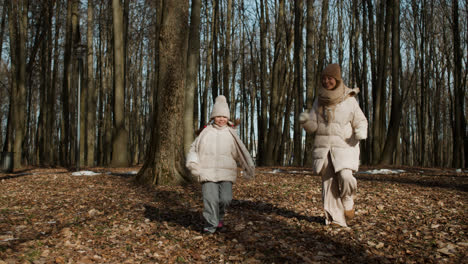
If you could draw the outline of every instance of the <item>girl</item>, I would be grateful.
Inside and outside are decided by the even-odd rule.
[[[199,135],[192,144],[189,152],[187,158],[186,166],[202,185],[202,191],[204,207],[203,215],[206,222],[203,233],[214,233],[217,228],[223,227],[223,221],[226,207],[232,201],[232,184],[235,182],[237,174],[237,161],[245,170],[244,176],[247,178],[253,178],[255,169],[253,161],[248,151],[238,136],[236,130],[228,126],[229,122],[230,113],[228,105],[224,96],[220,95],[216,99],[210,118],[213,122],[202,130]]]
[[[359,88],[351,89],[344,85],[341,76],[341,70],[338,64],[329,64],[322,73],[322,85],[318,90],[318,97],[315,101],[310,112],[301,113],[299,120],[303,128],[310,133],[315,133],[313,155],[313,170],[322,175],[322,196],[326,219],[326,223],[346,227],[347,221],[354,217],[354,198],[357,188],[357,182],[352,173],[358,171],[360,150],[359,141],[367,138],[368,123],[354,96],[359,92]]]

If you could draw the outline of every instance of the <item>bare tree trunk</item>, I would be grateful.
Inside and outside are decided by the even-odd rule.
[[[5,137],[5,139],[3,143],[2,151],[5,152],[12,152],[13,136],[13,128],[14,122],[12,117],[12,113],[14,101],[14,96],[10,96],[9,99],[9,103],[7,119],[7,123],[5,131],[6,132]],[[13,82],[12,80],[12,86],[11,84],[10,90],[14,87]],[[13,62],[12,65],[13,67]]]
[[[87,120],[88,110],[88,105],[89,93],[88,89],[87,82],[85,82],[84,73],[85,57],[87,54],[86,50],[81,50],[77,61],[77,79],[76,83],[80,85],[79,90],[80,94],[79,101],[76,102],[80,105],[79,109],[80,113],[78,122],[80,122],[79,131],[79,135],[76,136],[79,137],[79,163],[77,166],[81,167],[87,163],[88,143],[88,124]],[[82,49],[82,47],[79,48]]]
[[[426,36],[427,38],[426,29],[426,0],[421,1],[423,2],[417,1],[413,6],[417,6],[421,5],[421,9],[419,10],[419,14],[421,17],[417,24],[419,28],[420,40],[419,39],[420,52],[419,56],[420,84],[421,85],[420,92],[419,122],[419,127],[418,131],[419,137],[419,165],[424,166],[426,162],[426,138],[427,114],[427,94],[426,69]]]
[[[291,89],[292,88],[290,93],[288,93],[286,105],[285,115],[286,117],[284,121],[283,131],[282,138],[282,146],[280,150],[280,156],[283,162],[282,164],[285,166],[291,165],[290,160],[291,153],[290,152],[290,147],[289,147],[291,143],[290,130],[291,126],[290,117],[291,109],[292,109],[295,96],[294,85],[290,85]]]
[[[116,167],[124,167],[129,165],[128,150],[128,132],[125,126],[124,114],[125,96],[124,78],[125,74],[124,63],[125,59],[123,33],[123,17],[122,8],[120,0],[113,0],[112,4],[113,10],[114,48],[114,77],[115,81],[113,107],[114,124],[112,150],[112,159],[111,166]]]
[[[49,152],[51,150],[44,151],[52,145],[46,145],[46,141],[48,115],[53,114],[48,112],[48,104],[53,102],[49,102],[48,100],[50,88],[50,51],[49,41],[43,41],[42,41],[40,49],[41,49],[40,56],[41,73],[40,80],[40,105],[39,110],[38,125],[36,133],[36,150],[34,153],[35,159],[39,165],[43,166],[47,164],[46,158],[46,152]],[[46,5],[42,8],[46,8],[44,18],[48,20],[48,22],[43,24],[43,28],[44,32],[47,32],[47,40],[51,37],[50,29],[52,14],[53,5]]]
[[[5,31],[5,26],[7,17],[8,5],[8,0],[5,0],[3,5],[1,18],[0,27],[0,66],[2,63],[2,56],[3,46],[3,42]],[[3,120],[1,120],[2,117],[0,117],[0,140],[3,138],[3,128],[2,123],[3,125]],[[3,145],[0,145],[2,148],[3,150]],[[3,94],[0,94],[0,96],[3,96]],[[2,144],[5,142],[0,142]],[[8,121],[8,117],[7,115],[7,119]],[[9,134],[7,133],[6,133],[7,135]]]
[[[327,27],[328,21],[329,4],[329,0],[324,0],[323,2],[322,0],[321,19],[321,23],[320,30],[318,58],[316,72],[316,89],[321,86],[321,74],[325,66],[326,52]]]
[[[189,35],[187,61],[187,76],[185,92],[185,101],[184,124],[184,151],[186,155],[190,151],[190,146],[194,139],[194,100],[193,100],[197,86],[197,72],[199,64],[200,46],[200,35],[199,31],[200,23],[201,0],[192,0]]]
[[[284,0],[279,0],[278,20],[276,24],[276,28],[274,48],[274,56],[271,77],[271,83],[270,94],[271,102],[269,106],[269,125],[267,142],[270,142],[266,145],[265,158],[265,165],[270,166],[274,165],[276,161],[276,156],[275,149],[279,149],[279,145],[278,136],[279,138],[278,128],[281,127],[280,120],[282,115],[280,105],[281,93],[284,75],[285,62],[284,58],[286,51],[286,45],[285,10],[285,5]]]
[[[58,155],[60,152],[61,146],[60,141],[57,130],[59,130],[59,127],[55,125],[56,115],[56,93],[57,87],[56,87],[59,68],[59,44],[59,40],[61,24],[62,19],[59,19],[62,11],[61,8],[60,1],[57,1],[56,4],[55,17],[57,18],[57,22],[55,24],[55,31],[53,48],[54,52],[53,57],[54,64],[52,69],[51,80],[51,88],[50,92],[48,96],[48,115],[47,128],[46,141],[45,146],[56,146],[54,150],[47,152],[47,159],[49,163],[54,165],[58,164],[59,160]],[[52,50],[52,44],[50,48]],[[50,44],[52,41],[50,39]]]
[[[97,95],[97,91],[95,88],[94,81],[95,81],[93,68],[94,62],[94,50],[93,46],[94,40],[93,34],[94,26],[94,0],[88,0],[87,15],[88,13],[87,21],[88,25],[87,32],[87,79],[88,99],[87,103],[88,107],[87,116],[87,159],[85,164],[88,166],[92,166],[96,165],[95,162],[96,134],[96,117]]]
[[[312,107],[315,95],[316,74],[314,71],[315,61],[313,51],[314,37],[316,33],[314,22],[314,4],[315,0],[307,0],[307,18],[306,29],[307,33],[306,40],[306,109],[308,110],[312,109]],[[312,166],[313,159],[312,157],[313,143],[314,135],[307,133],[306,136],[304,155],[304,165],[310,167]]]
[[[63,73],[63,81],[61,98],[62,108],[62,118],[61,145],[59,156],[61,157],[61,164],[65,166],[69,166],[71,161],[70,156],[71,148],[70,150],[71,142],[70,117],[70,101],[69,97],[71,85],[71,78],[73,55],[73,46],[75,33],[72,21],[74,16],[73,11],[77,6],[77,0],[69,0],[67,3],[66,34],[65,39],[64,62]]]
[[[377,163],[380,159],[383,148],[386,121],[385,123],[385,89],[387,76],[386,75],[386,68],[388,57],[388,41],[390,33],[390,20],[391,18],[385,10],[386,10],[384,1],[382,1],[380,8],[380,14],[378,17],[382,20],[377,23],[380,27],[378,31],[378,54],[376,63],[377,73],[376,83],[373,82],[372,96],[373,100],[373,115],[372,130],[373,148],[372,155],[373,163]]]
[[[294,8],[295,12],[294,33],[294,61],[295,79],[294,83],[296,91],[295,109],[294,116],[294,166],[302,166],[302,130],[299,123],[299,115],[303,110],[304,99],[303,98],[303,81],[302,77],[303,69],[303,49],[302,45],[303,11],[303,0],[296,0]]]
[[[8,7],[9,1],[11,0],[4,0],[4,4],[3,4],[1,20],[0,25],[0,61],[2,61],[3,42],[4,36],[5,23],[7,18],[6,18]]]
[[[358,94],[359,100],[360,105],[364,112],[365,116],[370,117],[369,105],[368,98],[369,100],[368,91],[369,93],[368,85],[368,81],[367,77],[368,69],[367,63],[368,59],[367,55],[368,51],[368,37],[367,14],[367,8],[364,3],[362,6],[363,11],[362,18],[363,23],[362,38],[363,47],[362,48],[362,70],[360,76],[362,77],[358,78],[358,86],[362,89],[362,92]],[[369,144],[370,140],[361,141],[361,159],[362,163],[367,164],[370,162],[371,157]],[[355,58],[356,62],[354,68],[357,72],[358,66],[358,58],[357,53],[358,55],[357,44],[354,48]],[[358,1],[353,4],[356,6]]]
[[[268,7],[266,5],[266,0],[260,0],[260,79],[261,99],[259,103],[260,107],[260,113],[258,116],[258,148],[257,165],[265,165],[265,154],[267,142],[267,131],[268,121],[267,117],[268,103],[267,86],[266,82],[267,78],[267,48],[266,44],[267,38],[267,23],[268,18],[266,18],[265,11]]]
[[[392,159],[399,137],[399,130],[402,110],[400,91],[400,36],[400,29],[399,27],[400,23],[399,18],[400,14],[399,9],[400,2],[397,0],[395,1],[388,1],[389,14],[392,19],[392,95],[391,115],[386,140],[380,160],[380,164],[392,164]]]
[[[452,8],[453,17],[452,30],[453,34],[454,56],[454,102],[454,112],[453,116],[454,120],[453,139],[454,137],[453,146],[453,158],[452,167],[458,168],[463,166],[467,167],[468,162],[467,153],[463,153],[466,149],[466,142],[463,141],[467,139],[466,118],[463,111],[465,98],[464,94],[464,89],[462,85],[462,60],[463,54],[460,47],[460,38],[458,6],[458,1],[454,0]]]
[[[113,129],[112,120],[113,98],[112,97],[112,75],[111,71],[112,67],[111,58],[112,54],[109,54],[106,58],[106,63],[104,69],[104,78],[103,82],[104,82],[105,102],[105,109],[103,119],[104,124],[103,125],[103,165],[107,166],[111,164],[112,152],[112,138],[113,140],[112,133]],[[111,47],[110,43],[107,44]]]
[[[227,0],[226,20],[225,37],[224,55],[223,64],[223,93],[227,99],[228,105],[233,105],[233,102],[235,102],[235,98],[231,98],[230,94],[229,83],[230,78],[229,77],[231,71],[230,68],[232,62],[231,55],[231,39],[232,9],[232,0]],[[231,113],[232,116],[235,117],[232,112]]]
[[[250,64],[250,68],[252,75],[251,86],[249,90],[250,92],[250,125],[251,123],[250,130],[251,146],[248,148],[251,150],[255,150],[255,160],[257,160],[257,164],[258,166],[259,156],[258,158],[259,152],[259,141],[255,139],[254,119],[255,113],[255,107],[259,108],[259,106],[256,102],[258,87],[257,82],[258,84],[257,75],[258,77],[257,66],[256,68],[257,63],[255,60],[253,45],[253,36],[249,37],[250,53],[250,57],[251,59]]]
[[[25,134],[26,110],[26,48],[27,26],[27,6],[25,1],[17,1],[13,3],[11,1],[9,5],[10,42],[12,67],[15,81],[12,84],[11,95],[13,99],[12,102],[12,114],[14,131],[13,152],[13,164],[14,170],[23,167],[22,158],[23,149],[22,146]]]
[[[103,156],[103,118],[104,104],[104,100],[103,63],[103,44],[102,23],[102,10],[98,17],[98,28],[99,36],[98,34],[96,57],[96,73],[95,75],[97,79],[97,90],[98,95],[97,106],[97,130],[96,155],[95,153],[96,161],[96,165],[101,165]]]
[[[179,184],[189,179],[188,178],[185,167],[183,132],[180,127],[183,117],[185,91],[186,69],[187,39],[188,27],[187,29],[189,7],[187,0],[165,0],[163,4],[164,9],[162,13],[164,15],[159,36],[155,36],[160,40],[159,49],[159,77],[158,91],[155,100],[158,100],[154,107],[156,125],[152,129],[152,141],[150,144],[150,153],[148,153],[145,163],[137,176],[137,181],[147,184],[165,185],[168,184]]]
[[[441,143],[441,139],[440,135],[443,135],[443,132],[441,128],[443,122],[441,119],[441,109],[439,109],[442,104],[442,90],[444,85],[442,81],[443,79],[442,74],[443,70],[436,66],[435,71],[435,76],[436,80],[435,85],[435,90],[436,88],[435,94],[440,95],[435,97],[432,106],[434,114],[434,121],[432,129],[433,155],[432,154],[433,161],[432,165],[438,167],[444,166],[441,161],[442,153]],[[440,62],[436,63],[439,64]]]
[[[212,5],[213,5],[212,10],[213,14],[212,29],[212,47],[213,51],[212,62],[213,60],[212,69],[212,87],[211,85],[212,93],[212,97],[213,103],[218,94],[219,94],[218,79],[218,40],[219,18],[219,0],[213,0]]]

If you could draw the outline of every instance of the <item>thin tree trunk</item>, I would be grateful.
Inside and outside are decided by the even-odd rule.
[[[48,96],[50,83],[49,82],[49,69],[50,61],[48,61],[50,48],[49,50],[48,46],[48,42],[44,41],[41,43],[40,62],[40,68],[41,72],[40,81],[40,105],[39,110],[38,125],[36,133],[36,150],[34,153],[35,159],[39,165],[44,166],[46,162],[46,151],[45,151],[48,146],[46,143],[46,136],[47,119],[48,114],[47,108],[48,108],[47,104],[50,103],[47,100]],[[47,5],[43,8],[47,8],[45,18],[51,20],[51,5]],[[46,27],[47,23],[44,23],[43,26]],[[44,28],[44,32],[48,30],[47,28]]]
[[[230,69],[232,63],[231,60],[231,39],[232,9],[233,11],[232,4],[232,0],[227,0],[226,20],[225,37],[224,57],[223,62],[223,93],[227,99],[228,105],[232,106],[235,101],[235,98],[231,98],[230,93],[229,84],[230,78],[229,78],[231,70]],[[233,113],[230,114],[234,117]]]
[[[189,45],[187,57],[187,76],[185,92],[185,101],[184,124],[184,151],[186,155],[190,151],[190,146],[194,139],[194,109],[195,107],[193,99],[197,88],[197,72],[199,64],[200,48],[200,34],[199,32],[200,22],[201,0],[192,0],[190,23],[189,38],[188,45]]]
[[[259,103],[260,109],[260,113],[258,116],[258,148],[257,165],[265,165],[265,154],[267,142],[267,130],[268,121],[267,116],[268,104],[267,85],[266,81],[267,77],[267,48],[266,44],[267,36],[267,19],[265,13],[267,8],[266,4],[266,0],[260,0],[260,79],[261,99]]]
[[[26,118],[25,114],[26,110],[26,47],[27,25],[27,6],[25,1],[17,1],[14,3],[9,3],[9,10],[10,37],[12,62],[12,71],[15,75],[13,83],[11,96],[13,97],[13,105],[12,116],[14,123],[15,134],[13,144],[13,165],[14,169],[21,168],[23,165],[22,160],[23,148],[22,146],[25,134],[25,126]]]
[[[303,154],[302,145],[302,130],[299,123],[299,115],[303,110],[304,99],[303,98],[303,81],[302,77],[303,69],[303,48],[302,43],[303,15],[303,0],[296,0],[294,8],[295,12],[294,33],[294,61],[295,79],[294,83],[296,91],[294,119],[294,166],[302,166],[302,152]]]
[[[219,94],[218,89],[219,91],[218,82],[218,39],[219,17],[219,0],[213,0],[212,5],[213,5],[212,10],[213,14],[212,23],[212,48],[213,52],[212,61],[213,61],[212,68],[212,87],[211,85],[212,93],[212,97],[213,103],[218,94]]]
[[[206,59],[204,79],[204,89],[202,93],[201,103],[201,107],[200,122],[199,127],[201,128],[209,121],[207,117],[208,113],[208,91],[210,84],[211,78],[211,74],[210,67],[213,67],[212,62],[212,56],[213,38],[213,34],[209,34],[208,27],[207,25],[205,35],[205,43],[208,38],[208,45],[206,53]],[[210,25],[212,30],[216,26],[215,21],[215,12],[211,12],[213,13],[212,18]],[[205,8],[205,16],[208,17],[208,8]],[[206,6],[208,5],[207,0],[204,5]],[[212,36],[210,37],[207,36]]]
[[[0,25],[0,63],[2,60],[3,43],[5,28],[7,11],[8,9],[8,5],[10,0],[4,0],[4,4],[3,4],[1,20]]]
[[[77,0],[69,0],[67,4],[66,34],[65,41],[64,59],[63,76],[63,80],[61,100],[62,104],[62,130],[61,132],[62,136],[60,152],[61,164],[65,166],[69,166],[71,161],[70,156],[71,148],[70,150],[71,141],[70,118],[70,101],[69,97],[71,85],[71,78],[73,55],[73,46],[75,33],[72,20],[73,20],[73,10],[76,10],[77,4]]]
[[[373,163],[377,163],[380,159],[383,150],[385,127],[385,89],[387,76],[386,75],[386,68],[388,57],[388,41],[390,33],[390,20],[391,18],[385,10],[385,3],[383,0],[380,7],[380,14],[378,17],[382,20],[377,23],[380,27],[378,31],[378,54],[376,63],[377,73],[376,81],[373,85],[372,93],[373,103],[373,115],[372,130],[373,148],[372,155]]]
[[[400,36],[400,29],[399,27],[400,23],[399,18],[400,14],[399,9],[400,2],[398,0],[394,1],[387,1],[390,17],[392,17],[392,93],[391,115],[386,140],[380,160],[380,164],[392,164],[392,159],[399,137],[399,130],[402,110],[400,91]]]
[[[315,95],[316,74],[314,71],[315,61],[313,52],[314,38],[316,32],[314,24],[314,4],[315,0],[307,0],[307,15],[306,30],[307,34],[306,39],[306,109],[308,110],[312,109],[314,99]],[[307,133],[306,137],[304,153],[304,165],[310,167],[312,166],[313,159],[312,157],[313,143],[314,135]]]
[[[367,63],[368,59],[367,55],[368,53],[368,37],[367,14],[367,8],[365,4],[361,5],[363,10],[362,15],[363,26],[362,24],[363,31],[361,35],[362,41],[362,67],[361,76],[358,80],[360,79],[362,84],[357,83],[362,90],[362,92],[358,94],[359,100],[360,105],[364,112],[365,116],[370,117],[369,113],[369,105],[368,98],[369,100],[368,91],[369,93],[368,85],[368,81],[367,77],[368,69]],[[361,160],[363,164],[369,164],[371,156],[369,144],[370,140],[361,141]],[[357,44],[355,47],[355,58],[358,62],[358,57]],[[354,69],[358,70],[357,61]],[[357,3],[354,4],[357,5]]]
[[[460,34],[459,25],[458,2],[457,0],[453,0],[452,13],[453,22],[452,26],[454,51],[454,100],[454,111],[453,116],[454,120],[453,139],[454,137],[453,146],[453,156],[452,167],[459,168],[463,166],[467,167],[468,160],[466,153],[462,153],[467,149],[464,141],[467,137],[466,121],[464,111],[463,113],[465,98],[464,93],[464,89],[462,85],[462,52],[460,46]]]
[[[120,0],[112,0],[113,17],[114,43],[114,77],[115,81],[113,107],[114,122],[112,149],[112,159],[111,166],[116,167],[125,167],[129,165],[128,150],[128,132],[125,126],[125,114],[124,110],[125,100],[125,89],[124,85],[125,71],[124,64],[125,58],[123,33],[123,15]]]
[[[56,105],[56,101],[57,79],[59,67],[59,40],[61,24],[59,21],[63,19],[59,19],[62,11],[61,8],[60,1],[56,1],[55,17],[57,18],[57,21],[55,24],[55,31],[53,49],[54,50],[53,59],[54,64],[53,65],[51,77],[51,88],[50,92],[48,96],[48,112],[49,112],[47,124],[47,129],[48,133],[46,135],[47,141],[46,146],[56,146],[54,150],[47,153],[47,159],[49,163],[54,165],[58,164],[58,153],[60,153],[61,146],[60,141],[58,134],[59,126],[55,126],[56,120]]]
[[[421,87],[420,90],[420,96],[419,119],[419,127],[418,131],[419,137],[419,165],[424,166],[426,161],[426,157],[425,153],[426,149],[426,141],[427,109],[426,98],[427,94],[426,75],[426,36],[426,0],[423,0],[422,3],[415,3],[415,7],[421,5],[421,8],[418,10],[421,17],[418,24],[419,28],[420,39],[419,43],[420,49],[419,65],[420,75],[419,74]]]
[[[98,33],[99,31],[98,39],[96,59],[97,59],[96,66],[96,73],[95,75],[97,79],[97,90],[98,95],[97,106],[97,130],[96,155],[95,153],[96,161],[96,165],[102,165],[103,159],[103,123],[104,99],[103,62],[103,44],[102,23],[102,10],[98,17]]]
[[[269,125],[267,142],[270,143],[266,145],[265,158],[265,165],[270,166],[274,165],[276,160],[275,148],[278,149],[278,127],[280,127],[280,110],[281,86],[283,83],[282,77],[286,77],[282,73],[284,70],[285,65],[284,58],[286,51],[286,47],[285,16],[285,5],[284,0],[279,0],[278,21],[276,24],[276,31],[275,35],[276,37],[274,45],[274,56],[271,77],[271,83],[270,94],[271,102],[269,106]]]
[[[87,112],[87,119],[87,159],[85,164],[88,166],[92,166],[96,165],[95,162],[96,134],[96,117],[97,95],[97,91],[94,84],[95,82],[93,64],[94,66],[94,45],[93,47],[94,39],[93,35],[94,25],[94,0],[88,0],[87,19],[87,61],[87,87],[88,91]]]

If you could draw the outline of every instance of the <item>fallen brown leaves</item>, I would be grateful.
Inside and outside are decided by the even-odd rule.
[[[95,176],[74,176],[64,169],[33,169],[13,174],[0,174],[0,263],[244,263],[457,263],[466,259],[468,250],[467,221],[468,174],[453,171],[419,168],[403,168],[405,173],[386,175],[357,174],[359,190],[356,202],[356,218],[350,228],[325,227],[321,203],[321,179],[304,168],[258,168],[257,178],[252,181],[239,180],[234,186],[234,200],[226,217],[224,230],[213,235],[202,235],[202,206],[200,185],[196,184],[182,187],[160,187],[150,188],[134,184],[128,171],[135,171],[139,168],[114,169],[93,168],[102,174]]]

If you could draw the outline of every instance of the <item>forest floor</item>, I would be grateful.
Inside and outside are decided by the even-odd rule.
[[[133,183],[131,172],[139,171],[137,167],[123,169],[95,168],[88,169],[101,174],[90,176],[73,176],[71,172],[64,169],[44,169],[32,168],[8,174],[0,174],[0,263],[185,263],[461,263],[467,260],[468,244],[468,172],[459,170],[409,167],[390,168],[403,170],[396,174],[370,174],[365,172],[379,168],[363,167],[356,175],[359,189],[356,201],[356,216],[350,228],[325,226],[321,198],[321,179],[306,168],[258,167],[256,179],[249,181],[240,178],[234,186],[234,198],[225,220],[226,227],[221,231],[211,235],[202,234],[202,210],[201,189],[199,184],[174,187],[146,187]]]

